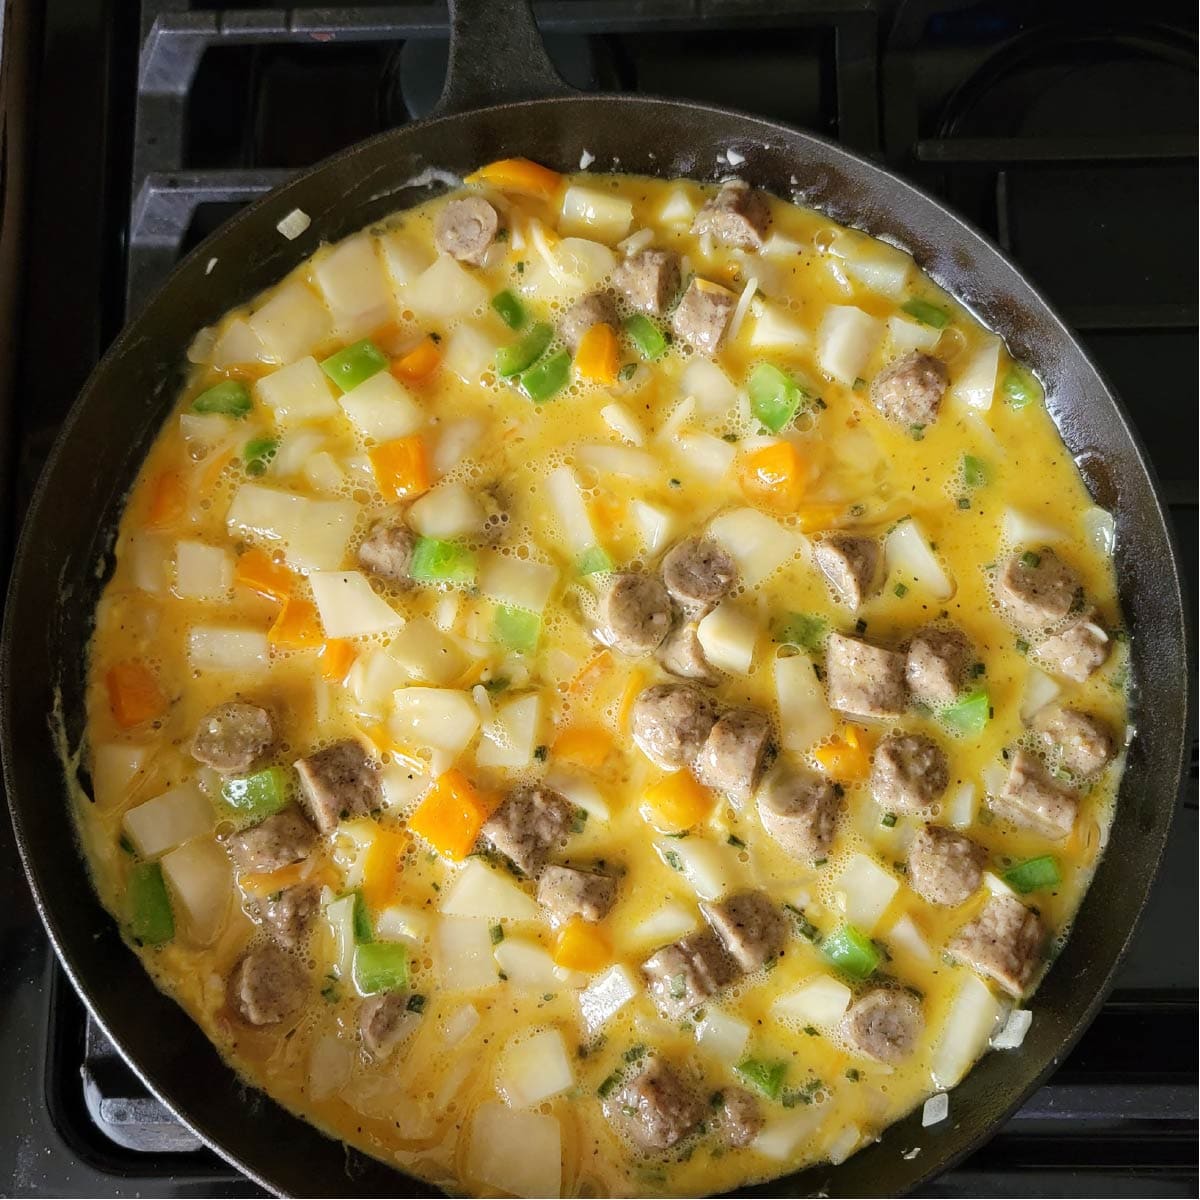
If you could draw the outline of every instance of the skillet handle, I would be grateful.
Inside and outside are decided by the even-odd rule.
[[[504,103],[576,94],[576,90],[563,80],[550,60],[534,19],[530,0],[449,0],[450,37],[448,70],[443,90],[431,116],[443,116]]]

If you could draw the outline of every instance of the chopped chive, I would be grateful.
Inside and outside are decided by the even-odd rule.
[[[505,933],[502,925],[498,923],[489,927],[489,936],[492,945],[499,945],[504,939]]]
[[[727,843],[732,846],[739,848],[745,848],[746,843],[741,838],[734,834],[728,834]]]
[[[852,1082],[858,1082],[861,1078],[861,1073],[858,1068],[851,1067],[846,1069],[845,1074],[846,1079]]]
[[[1041,557],[1038,553],[1031,551],[1026,551],[1021,554],[1020,560],[1023,565],[1030,569],[1035,569],[1040,566]]]
[[[541,744],[535,747],[533,754],[536,761],[541,762],[545,762],[548,756],[549,750],[548,746]]]
[[[424,1011],[427,1001],[427,996],[418,993],[410,996],[407,1002],[406,1007],[407,1011],[419,1014]]]
[[[636,1061],[645,1055],[647,1048],[645,1044],[641,1043],[637,1043],[625,1051],[623,1057],[625,1062],[631,1063]]]
[[[1025,654],[1029,651],[1030,647],[1029,643],[1025,639],[1018,638],[1015,643],[1015,647],[1020,654]]]
[[[588,812],[584,809],[580,808],[576,808],[573,813],[571,825],[571,832],[575,834],[579,834],[583,832],[586,826],[588,818]]]
[[[602,1099],[607,1097],[619,1084],[622,1078],[622,1072],[618,1070],[612,1073],[601,1082],[597,1089],[597,1095]]]
[[[903,598],[907,593],[909,589],[903,582],[896,584],[893,590],[894,594],[897,598]]]
[[[887,828],[894,828],[897,823],[897,815],[893,812],[886,812],[881,819],[881,825]]]
[[[683,999],[687,993],[686,976],[681,972],[670,976],[668,983],[668,987],[671,998],[676,999]]]
[[[971,507],[971,500],[967,497],[959,497],[956,502],[957,506],[960,510],[969,510]]]
[[[633,378],[638,368],[638,364],[634,362],[630,362],[622,365],[618,372],[618,379],[622,382],[627,382]]]
[[[253,439],[247,442],[243,448],[243,458],[247,475],[261,476],[266,470],[270,462],[276,455],[279,443],[275,438],[264,437]]]
[[[987,463],[982,459],[972,455],[964,455],[962,459],[962,469],[963,481],[966,487],[973,488],[983,486],[989,481],[990,471]]]

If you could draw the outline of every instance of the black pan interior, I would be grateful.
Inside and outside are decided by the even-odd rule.
[[[109,566],[112,536],[126,490],[173,399],[185,350],[194,331],[277,280],[316,247],[442,190],[438,183],[411,184],[432,166],[460,173],[497,156],[524,154],[569,171],[586,148],[602,167],[662,176],[719,177],[726,169],[717,156],[732,147],[746,158],[738,173],[783,197],[797,193],[835,218],[906,246],[935,278],[975,309],[1046,380],[1052,412],[1100,503],[1116,511],[1121,597],[1134,639],[1137,739],[1131,752],[1111,841],[1069,942],[1035,998],[1033,1027],[1021,1051],[987,1056],[951,1096],[951,1120],[926,1131],[912,1115],[839,1168],[824,1166],[746,1190],[747,1195],[870,1195],[908,1191],[978,1144],[1064,1054],[1100,1003],[1142,906],[1167,835],[1179,777],[1187,701],[1181,603],[1171,544],[1143,456],[1121,411],[1071,335],[1018,273],[963,222],[901,181],[824,141],[768,122],[705,107],[633,97],[569,98],[507,105],[397,130],[330,160],[235,218],[180,266],[156,300],[126,329],[89,382],[44,474],[22,538],[6,616],[2,693],[6,783],[25,863],[57,947],[88,1004],[152,1088],[214,1147],[266,1187],[285,1194],[431,1195],[372,1159],[348,1151],[237,1081],[193,1022],[154,988],[81,878],[82,865],[64,806],[60,769],[47,719],[60,688],[63,723],[73,747],[82,735],[86,644],[92,611]],[[311,229],[294,243],[276,233],[275,222],[296,207],[312,216]]]

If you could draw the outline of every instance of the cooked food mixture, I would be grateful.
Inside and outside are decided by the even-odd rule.
[[[1015,1053],[1037,1005],[1027,1000],[1069,926],[1107,837],[1126,738],[1126,662],[1107,514],[1093,507],[1031,372],[903,252],[748,186],[557,173],[512,159],[486,166],[455,191],[315,253],[279,285],[196,337],[184,387],[129,496],[91,648],[87,762],[92,785],[77,814],[98,890],[150,971],[246,1079],[331,1134],[454,1192],[527,1195],[705,1194],[848,1156],[931,1095],[930,1115],[989,1045]]]

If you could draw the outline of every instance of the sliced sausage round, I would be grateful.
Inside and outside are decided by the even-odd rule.
[[[243,702],[232,701],[217,706],[202,717],[192,741],[191,754],[198,761],[219,771],[229,773],[247,771],[275,745],[276,731],[271,713],[263,707]]]
[[[949,778],[947,759],[940,747],[925,735],[893,733],[881,740],[875,752],[870,779],[871,794],[884,809],[906,813],[927,813],[946,789]]]
[[[711,699],[697,687],[686,684],[660,684],[648,688],[638,696],[632,707],[631,723],[634,742],[655,764],[666,770],[676,770],[688,765],[697,757],[717,718],[716,707]]]
[[[757,250],[762,246],[771,218],[769,205],[764,194],[754,189],[745,180],[733,179],[722,184],[717,194],[706,202],[698,212],[692,224],[692,232],[698,236],[711,236],[721,244],[748,250]]]
[[[575,351],[587,330],[598,324],[606,324],[616,327],[619,320],[614,300],[608,291],[596,291],[583,296],[572,305],[558,322],[559,333],[570,349]]]
[[[623,573],[616,576],[603,596],[600,609],[601,639],[622,653],[635,656],[651,653],[664,641],[672,625],[673,613],[671,599],[661,582],[652,576],[633,573]]]
[[[235,964],[229,980],[229,999],[232,1007],[249,1024],[257,1026],[276,1024],[298,1013],[305,1003],[309,987],[308,975],[296,959],[276,946],[267,944],[251,948]]]
[[[253,873],[274,871],[306,858],[312,851],[316,838],[315,829],[295,806],[290,806],[229,838],[228,845],[229,852],[242,870]]]
[[[384,1058],[391,1052],[415,1022],[408,1007],[410,995],[406,990],[369,996],[360,1003],[358,1024],[363,1046],[373,1058]]]
[[[814,548],[814,560],[839,599],[853,610],[857,610],[872,591],[880,563],[880,547],[876,539],[842,534],[831,534],[818,542]]]
[[[1023,628],[1038,629],[1064,618],[1070,610],[1081,582],[1074,570],[1048,548],[1037,551],[1014,552],[1005,563],[997,578],[996,594],[1001,606],[1010,619]]]
[[[655,653],[658,661],[666,671],[675,676],[712,686],[721,680],[721,672],[708,662],[698,637],[698,623],[694,620],[679,620]]]
[[[912,1054],[923,1033],[925,1022],[920,1003],[910,992],[897,988],[875,988],[859,998],[847,1011],[839,1027],[840,1032],[855,1051],[882,1063],[897,1066]]]
[[[627,258],[618,265],[612,276],[613,285],[633,308],[658,316],[667,312],[679,289],[680,281],[679,257],[673,250],[645,249]]]
[[[732,558],[720,545],[710,538],[693,537],[676,544],[662,559],[662,576],[668,592],[682,604],[709,607],[720,601],[737,582],[737,570]]]
[[[941,401],[948,386],[949,378],[945,363],[922,351],[913,351],[897,360],[881,372],[871,384],[871,400],[883,415],[894,422],[907,426],[925,426],[936,418]]]
[[[283,889],[259,904],[259,912],[263,926],[278,943],[286,949],[295,950],[303,946],[307,940],[319,907],[319,894],[316,887],[310,884],[298,884]]]
[[[771,738],[771,725],[766,716],[752,709],[733,709],[723,714],[713,725],[695,761],[695,773],[705,785],[724,794],[737,803],[747,801],[757,785]]]
[[[793,768],[776,769],[760,791],[756,800],[759,817],[767,833],[789,854],[798,859],[810,861],[826,857],[832,844],[840,806],[840,800],[830,780],[814,773]]]
[[[922,898],[935,905],[952,906],[965,902],[978,888],[982,880],[982,869],[987,857],[986,849],[966,836],[949,829],[929,824],[917,833],[910,846],[908,856],[908,874],[910,885]]]
[[[1061,766],[1074,775],[1086,778],[1101,771],[1116,755],[1115,739],[1109,726],[1098,717],[1073,708],[1051,708],[1042,710],[1034,719],[1033,727],[1041,736],[1051,751],[1056,752]]]
[[[911,639],[907,654],[905,673],[910,695],[913,700],[934,707],[952,703],[964,686],[974,653],[971,643],[963,633],[956,629],[930,626],[920,630]]]
[[[762,1128],[764,1120],[758,1099],[743,1088],[728,1087],[722,1090],[721,1110],[722,1128],[726,1141],[734,1147],[744,1147],[751,1143]]]
[[[358,548],[357,557],[360,566],[373,575],[397,583],[410,583],[409,569],[418,536],[401,520],[379,520],[373,525],[366,538]]]
[[[435,241],[438,249],[461,261],[474,265],[480,265],[496,237],[499,227],[499,217],[494,207],[481,196],[466,196],[449,202],[439,213],[435,223]]]

